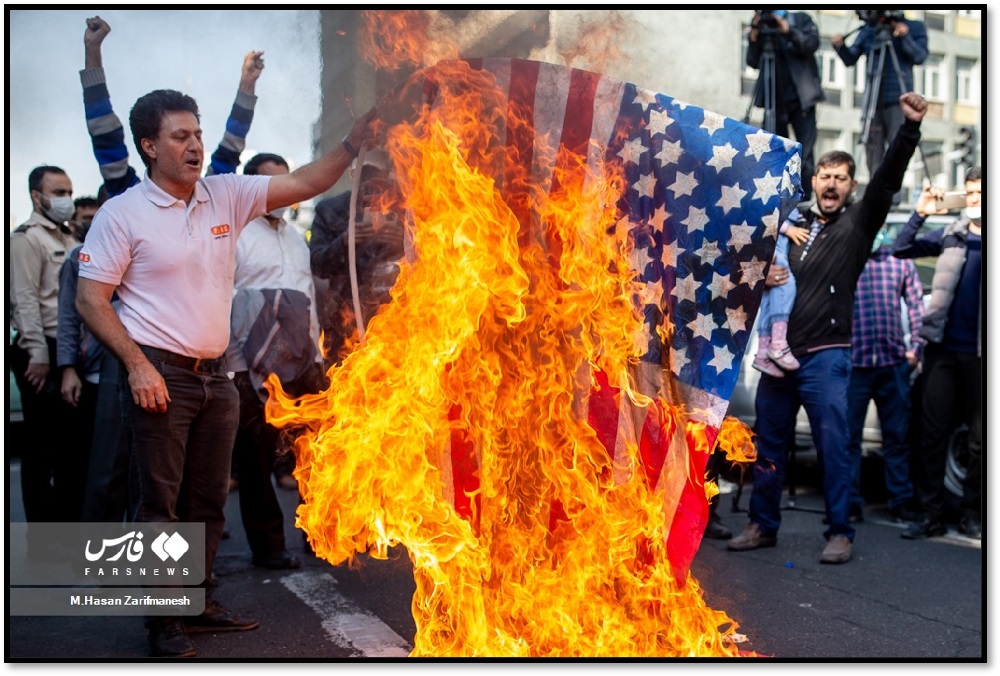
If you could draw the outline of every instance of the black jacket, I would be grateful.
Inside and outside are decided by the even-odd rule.
[[[861,199],[852,203],[827,221],[803,257],[806,247],[792,243],[789,252],[789,263],[796,282],[796,298],[789,318],[788,341],[796,357],[824,348],[850,346],[855,289],[871,250],[872,243],[891,209],[893,196],[900,190],[904,173],[920,139],[919,123],[906,120],[901,126],[882,163],[874,174]],[[819,216],[815,202],[800,225],[807,227]]]
[[[774,35],[776,59],[786,60],[793,81],[795,85],[802,110],[807,110],[825,98],[821,88],[818,65],[815,56],[820,41],[818,28],[810,16],[803,12],[791,12],[786,18],[790,29],[788,35]],[[749,42],[746,57],[746,64],[752,68],[759,69],[763,53],[764,39],[761,35],[757,40]],[[764,94],[763,87],[759,87],[754,105],[758,107],[764,107]]]

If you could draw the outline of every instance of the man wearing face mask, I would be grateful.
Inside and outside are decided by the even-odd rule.
[[[966,208],[963,216],[950,226],[918,237],[918,232],[929,215],[948,212],[935,206],[941,192],[925,186],[910,219],[895,241],[893,252],[899,258],[937,256],[930,300],[920,334],[927,342],[924,354],[923,434],[920,455],[922,469],[918,492],[926,518],[913,524],[901,534],[908,540],[944,535],[945,490],[944,481],[949,440],[957,420],[965,419],[969,424],[968,459],[961,503],[962,515],[958,531],[971,538],[981,539],[982,443],[982,220],[981,207],[982,173],[980,167],[972,167],[965,177]]]
[[[91,224],[93,218],[100,206],[98,199],[90,196],[82,196],[73,201],[75,210],[72,219],[68,222],[72,229],[74,235],[78,241],[83,242]]]
[[[10,275],[9,279],[10,323],[16,332],[9,353],[9,363],[22,397],[24,420],[31,446],[21,449],[21,481],[27,522],[79,520],[80,506],[67,488],[72,481],[72,469],[65,457],[66,451],[58,423],[69,413],[61,397],[56,362],[59,274],[63,262],[77,243],[66,221],[73,217],[72,183],[63,169],[53,166],[38,166],[29,173],[28,185],[34,209],[29,219],[10,234],[9,245]],[[28,552],[30,558],[43,559],[51,556],[51,545],[34,541],[29,525]]]
[[[808,228],[810,234],[804,243],[791,243],[787,257],[798,288],[788,322],[787,341],[800,366],[781,377],[762,374],[757,390],[756,409],[757,449],[748,524],[743,533],[729,541],[727,548],[737,552],[776,545],[781,519],[781,500],[789,451],[787,446],[800,405],[806,409],[815,446],[822,466],[827,523],[826,544],[819,562],[839,565],[851,560],[855,531],[849,520],[853,476],[848,431],[848,387],[851,370],[851,342],[855,287],[867,261],[875,239],[884,222],[920,137],[920,124],[929,106],[922,97],[909,91],[898,99],[905,119],[860,201],[850,199],[856,187],[855,162],[849,153],[832,150],[819,158],[813,180],[814,201],[799,225]],[[787,268],[771,264],[765,284],[771,287],[785,283]]]
[[[268,394],[262,383],[271,372],[277,373],[285,391],[298,395],[320,390],[322,375],[322,357],[319,351],[319,332],[308,246],[299,231],[284,219],[285,207],[272,211],[248,223],[237,243],[234,296],[231,319],[231,341],[226,353],[226,360],[240,395],[240,421],[233,449],[233,462],[239,474],[239,500],[241,517],[251,550],[253,565],[270,569],[294,569],[300,566],[300,560],[287,550],[284,534],[284,517],[271,480],[272,469],[281,441],[279,430],[265,422],[265,404]],[[264,153],[252,157],[244,166],[244,174],[274,176],[289,174],[288,163],[280,155]]]

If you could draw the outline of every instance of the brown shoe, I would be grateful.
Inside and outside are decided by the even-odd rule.
[[[751,521],[741,534],[731,540],[727,544],[727,549],[734,551],[743,551],[755,549],[763,547],[775,547],[777,539],[775,535],[765,535],[761,533],[759,525]]]
[[[821,563],[839,564],[849,561],[852,555],[852,543],[846,536],[838,535],[834,535],[829,538],[820,558]]]
[[[236,616],[214,599],[207,601],[205,610],[201,615],[184,617],[184,623],[187,634],[204,633],[208,632],[215,633],[253,630],[259,626],[259,621],[251,619],[243,619]]]

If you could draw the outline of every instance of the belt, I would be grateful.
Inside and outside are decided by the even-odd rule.
[[[150,359],[187,369],[200,374],[210,374],[221,373],[225,372],[226,361],[224,356],[211,359],[191,357],[152,347],[140,345],[141,351]]]

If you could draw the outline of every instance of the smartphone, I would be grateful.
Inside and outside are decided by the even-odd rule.
[[[938,210],[945,209],[950,211],[965,208],[966,204],[966,193],[963,191],[958,191],[954,192],[945,192],[943,198],[936,200],[935,204]]]

